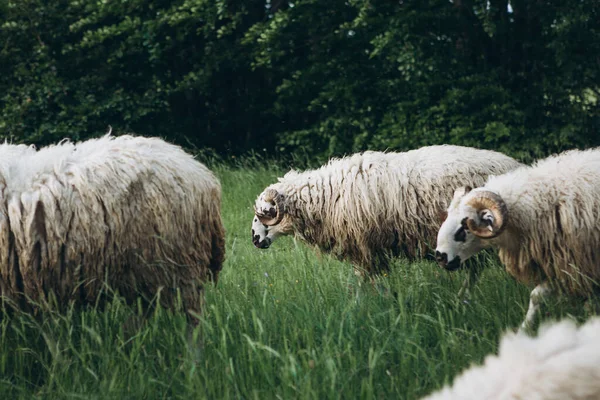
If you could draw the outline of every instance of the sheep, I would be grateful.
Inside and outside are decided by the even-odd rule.
[[[355,274],[370,277],[389,271],[389,256],[403,255],[410,259],[426,255],[429,244],[433,245],[442,213],[450,200],[454,186],[468,184],[483,184],[488,175],[504,173],[519,166],[517,161],[498,152],[451,145],[437,145],[401,153],[368,151],[339,159],[333,159],[319,169],[300,172],[293,170],[265,189],[256,200],[252,228],[252,239],[255,246],[264,249],[269,247],[278,236],[291,234],[341,259],[348,260],[355,265]]]
[[[32,147],[0,144],[0,293],[11,308],[37,312],[41,306],[102,303],[107,290],[115,290],[131,304],[139,298],[147,305],[160,292],[160,301],[165,307],[174,308],[178,303],[178,295],[191,320],[200,312],[203,296],[203,284],[207,281],[217,282],[224,258],[224,230],[221,219],[221,187],[215,176],[202,164],[178,147],[157,138],[106,135],[100,138],[77,143],[66,141],[37,150]]]
[[[530,166],[525,166],[499,176],[491,176],[484,186],[473,190],[468,187],[457,188],[448,210],[448,217],[440,228],[437,241],[436,258],[439,264],[447,270],[457,270],[464,261],[482,249],[492,246],[499,249],[499,256],[507,271],[520,282],[537,285],[530,294],[529,308],[520,329],[531,329],[538,310],[543,299],[558,291],[574,295],[589,296],[597,288],[596,283],[600,277],[600,164],[600,149],[590,149],[585,151],[573,150],[541,160]]]
[[[455,379],[452,386],[447,386],[422,400],[473,400],[477,399],[496,400],[522,399],[533,400],[594,400],[600,398],[600,342],[597,335],[600,330],[600,318],[595,317],[589,320],[579,328],[570,319],[553,324],[543,325],[537,338],[529,337],[522,332],[506,334],[501,341],[498,355],[488,355],[482,366],[473,366]]]

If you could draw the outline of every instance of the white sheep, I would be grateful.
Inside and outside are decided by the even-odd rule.
[[[448,217],[439,230],[436,257],[441,266],[449,270],[457,269],[464,261],[482,249],[491,246],[499,248],[499,256],[507,271],[519,281],[537,285],[531,294],[529,308],[521,328],[527,329],[531,327],[542,299],[557,289],[569,293],[587,296],[595,289],[600,274],[600,180],[600,149],[582,151],[574,150],[539,161],[532,166],[525,166],[500,176],[491,176],[485,186],[473,190],[458,188],[448,209]]]
[[[291,171],[263,191],[256,200],[252,231],[253,244],[259,248],[267,248],[280,235],[294,234],[303,240],[354,264],[357,275],[385,272],[388,268],[388,256],[402,255],[412,258],[425,255],[434,245],[441,216],[452,197],[453,188],[459,185],[481,185],[490,174],[501,174],[519,166],[517,161],[501,153],[458,146],[443,145],[426,147],[402,153],[367,152],[333,160],[319,169],[302,172]]]
[[[591,319],[579,328],[570,319],[553,324],[543,325],[536,339],[521,333],[510,333],[505,335],[500,343],[498,355],[487,355],[483,365],[471,367],[454,380],[452,385],[424,398],[423,400],[581,400],[600,400],[600,342],[597,337],[600,330],[600,317]]]
[[[190,313],[199,313],[203,297],[203,283],[211,279],[216,283],[224,256],[224,231],[220,215],[221,191],[219,182],[207,168],[181,149],[159,139],[127,136],[114,137],[108,136],[75,144],[67,141],[35,151],[33,147],[0,144],[0,295],[12,302],[14,306],[29,310],[44,304],[64,305],[71,301],[94,304],[108,288],[117,291],[131,303],[139,297],[148,302],[162,289],[160,300],[165,307],[175,307],[179,290],[183,306]]]

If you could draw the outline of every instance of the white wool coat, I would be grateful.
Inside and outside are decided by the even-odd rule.
[[[558,323],[542,326],[538,337],[532,338],[523,333],[505,335],[501,341],[498,355],[491,355],[486,358],[483,365],[471,367],[454,380],[453,384],[423,399],[425,400],[600,400],[600,318],[594,317],[578,328],[574,322],[567,320]]]
[[[208,169],[180,148],[157,138],[106,136],[74,144],[67,141],[35,151],[33,147],[0,144],[0,294],[22,308],[31,308],[33,303],[42,304],[53,300],[62,305],[72,300],[81,303],[95,303],[107,289],[118,291],[131,303],[140,297],[149,302],[160,290],[163,304],[174,307],[178,290],[185,306],[190,311],[199,311],[204,281],[217,278],[224,258],[224,232],[220,214],[221,190],[218,180]]]

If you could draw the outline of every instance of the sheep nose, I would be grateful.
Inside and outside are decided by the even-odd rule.
[[[265,239],[261,240],[259,235],[254,235],[252,241],[255,247],[261,249],[265,249],[269,248],[271,244],[271,240],[267,236]]]
[[[442,253],[436,250],[435,254],[435,258],[439,265],[443,267],[444,267],[447,265],[448,261],[447,253]]]

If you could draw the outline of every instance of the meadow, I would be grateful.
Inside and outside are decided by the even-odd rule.
[[[71,310],[61,314],[49,311],[37,316],[22,314],[3,318],[0,323],[0,398],[97,399],[352,399],[417,399],[449,382],[465,368],[497,350],[498,340],[504,331],[517,327],[524,315],[530,288],[517,283],[505,273],[493,256],[486,256],[482,261],[486,267],[468,302],[461,302],[456,296],[467,271],[445,272],[432,262],[396,260],[391,275],[380,278],[378,289],[360,282],[349,264],[321,255],[294,238],[281,238],[268,250],[254,249],[250,239],[252,205],[256,196],[283,171],[255,163],[241,163],[237,166],[213,165],[223,185],[223,217],[227,231],[227,259],[218,286],[207,286],[205,311],[193,335],[196,345],[190,345],[185,315],[158,309],[137,331],[131,332],[123,328],[137,308],[124,305],[117,297],[104,309]],[[547,320],[570,316],[582,320],[588,316],[579,302],[560,300],[548,305]]]

